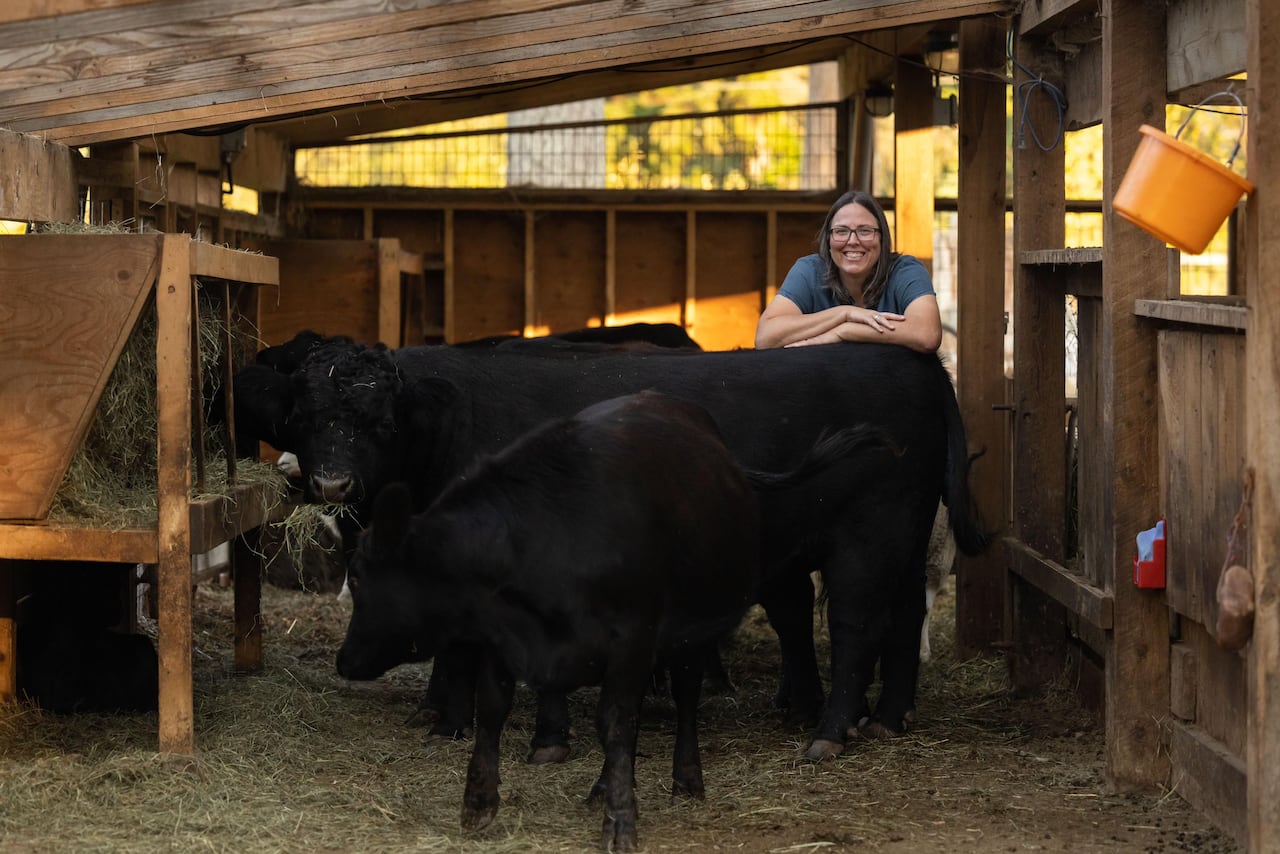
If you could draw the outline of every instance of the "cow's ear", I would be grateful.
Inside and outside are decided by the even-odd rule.
[[[450,407],[459,395],[459,390],[451,381],[435,378],[423,378],[406,382],[399,395],[402,422],[406,420],[414,434],[421,434],[427,431],[434,433],[433,427],[439,420],[442,412]]]
[[[401,482],[394,482],[382,489],[375,500],[373,512],[373,522],[375,534],[375,548],[381,552],[397,551],[407,535],[412,511],[412,496],[407,486]]]

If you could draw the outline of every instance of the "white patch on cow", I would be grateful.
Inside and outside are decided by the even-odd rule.
[[[288,477],[295,478],[302,476],[301,470],[296,455],[290,452],[285,452],[277,459],[276,468]]]
[[[925,600],[926,612],[921,631],[919,659],[922,663],[928,661],[931,656],[929,636],[929,619],[938,591],[943,587],[953,568],[957,549],[955,541],[949,526],[947,507],[939,501],[930,538],[926,567],[926,587]]]

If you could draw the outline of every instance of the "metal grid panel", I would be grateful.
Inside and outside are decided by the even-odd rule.
[[[342,187],[501,188],[509,187],[586,188],[628,190],[820,190],[836,188],[837,104],[824,104],[801,107],[694,114],[419,134],[298,150],[295,165],[298,181],[309,186]]]

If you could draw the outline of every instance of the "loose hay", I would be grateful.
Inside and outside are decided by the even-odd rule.
[[[24,709],[0,719],[0,847],[6,850],[303,852],[312,850],[462,852],[586,851],[595,848],[601,815],[581,802],[599,771],[603,756],[594,743],[593,689],[574,692],[574,756],[561,766],[524,765],[534,706],[529,692],[521,690],[502,752],[502,808],[493,826],[480,834],[463,833],[458,820],[470,743],[426,741],[423,730],[402,725],[422,696],[428,665],[406,665],[371,683],[346,683],[332,668],[349,613],[334,597],[264,589],[266,669],[260,675],[232,677],[231,591],[200,587],[196,602],[196,761],[169,761],[155,753],[156,715],[55,717]],[[815,766],[799,759],[803,733],[782,730],[768,703],[775,686],[776,643],[761,614],[754,610],[726,655],[737,692],[703,700],[702,736],[707,801],[669,802],[673,708],[661,697],[646,701],[636,773],[642,849],[673,852],[950,851],[1236,851],[1179,798],[1116,795],[1102,782],[1102,737],[1092,716],[1061,691],[1022,701],[1013,695],[999,659],[956,660],[952,638],[952,596],[943,596],[935,613],[936,659],[923,667],[917,728],[903,739],[856,743],[836,762]]]

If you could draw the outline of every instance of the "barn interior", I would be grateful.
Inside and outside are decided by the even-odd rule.
[[[254,0],[10,0],[0,13],[0,216],[15,232],[0,241],[0,697],[16,696],[16,584],[47,561],[91,561],[111,567],[152,566],[159,593],[159,745],[164,752],[192,753],[191,557],[228,542],[236,553],[236,663],[246,671],[262,665],[257,564],[245,537],[271,517],[270,498],[227,461],[206,464],[196,393],[202,370],[229,370],[247,355],[231,318],[248,317],[262,344],[279,344],[304,327],[399,346],[643,321],[679,323],[708,350],[751,346],[757,317],[841,190],[875,185],[877,162],[893,164],[876,191],[892,214],[895,248],[921,258],[950,283],[955,379],[973,450],[986,452],[972,479],[984,515],[1003,524],[1000,546],[956,565],[956,638],[967,656],[1004,658],[1016,683],[1030,691],[1067,672],[1105,731],[1107,778],[1118,787],[1152,788],[1177,778],[1177,793],[1250,851],[1269,850],[1280,829],[1280,732],[1277,496],[1280,492],[1275,344],[1280,254],[1265,238],[1280,212],[1267,193],[1280,171],[1270,123],[1280,117],[1280,8],[1266,0],[898,0],[670,3],[665,0]],[[822,167],[787,186],[616,186],[551,173],[545,156],[497,186],[415,185],[373,178],[356,187],[306,172],[317,157],[452,123],[527,110],[549,135],[609,125],[556,109],[608,97],[802,66],[811,67],[809,101],[794,110],[822,150]],[[1148,125],[1173,131],[1185,109],[1227,90],[1243,104],[1241,171],[1253,185],[1222,223],[1220,284],[1207,296],[1186,280],[1188,254],[1114,212],[1112,204]],[[88,430],[111,370],[143,314],[156,317],[157,514],[151,524],[82,528],[49,518],[55,492]],[[1232,563],[1249,571],[1253,632],[1241,646],[1223,646],[1219,578]],[[1090,133],[1102,162],[1101,187],[1083,199],[1066,182],[1066,138]],[[1169,533],[1160,583],[1135,575],[1135,537],[1163,518]],[[941,193],[933,176],[937,126],[955,126],[955,192]],[[197,321],[212,312],[227,318],[218,365],[202,365]],[[226,466],[227,495],[194,490],[215,466]],[[1085,241],[1066,227],[1076,213],[1096,217],[1096,239]],[[954,242],[937,252],[940,214],[954,225]],[[100,228],[49,233],[59,223]]]

